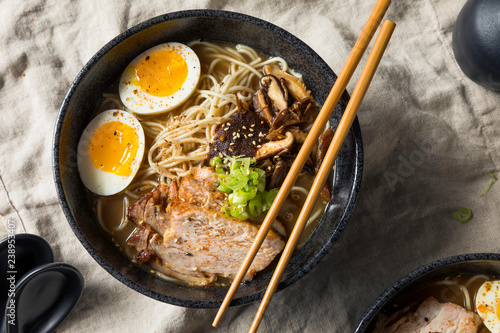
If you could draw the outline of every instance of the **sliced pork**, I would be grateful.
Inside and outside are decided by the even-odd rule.
[[[218,212],[180,201],[171,203],[171,228],[165,233],[163,238],[157,237],[150,241],[150,247],[166,267],[187,276],[193,273],[199,273],[210,276],[214,274],[225,277],[234,278],[258,231],[257,227],[250,223],[226,216]],[[256,272],[265,268],[284,247],[284,242],[274,231],[270,231],[262,245],[244,280],[250,280]]]
[[[128,219],[140,226],[145,222],[156,232],[162,234],[169,228],[169,219],[170,215],[168,211],[168,202],[169,195],[173,196],[172,191],[175,191],[176,185],[172,185],[170,189],[164,185],[159,185],[155,191],[146,194],[141,197],[133,204],[128,209]]]
[[[392,324],[388,327],[379,327],[375,329],[376,333],[465,333],[476,333],[482,325],[482,320],[476,313],[469,311],[458,305],[451,303],[441,303],[433,297],[429,297],[420,305],[414,313],[408,313]]]
[[[188,175],[181,180],[178,192],[178,196],[185,201],[191,203],[219,211],[220,211],[225,199],[224,194],[217,190],[218,184],[218,176],[209,168],[196,168],[192,175]]]
[[[224,198],[222,193],[216,190],[217,180],[216,175],[208,168],[196,169],[193,174],[182,179],[178,188],[176,184],[169,187],[160,185],[152,192],[146,194],[129,207],[128,218],[140,227],[128,240],[128,245],[137,249],[136,261],[146,263],[159,272],[185,281],[193,285],[207,285],[213,283],[218,276],[233,279],[258,232],[258,227],[251,223],[226,216],[219,211]],[[285,245],[280,235],[270,230],[244,280],[251,280],[256,273],[268,266]]]

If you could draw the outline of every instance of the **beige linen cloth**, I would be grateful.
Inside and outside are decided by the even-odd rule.
[[[394,0],[386,17],[399,24],[358,114],[363,134],[365,158],[362,188],[355,211],[343,234],[325,259],[311,272],[293,285],[275,295],[260,327],[260,332],[348,332],[353,330],[364,312],[376,297],[392,283],[411,270],[437,259],[457,254],[477,252],[500,252],[500,183],[493,185],[484,195],[479,194],[490,181],[489,172],[499,178],[500,156],[500,95],[478,86],[465,77],[455,61],[451,46],[453,24],[465,0]],[[85,290],[79,303],[57,332],[247,332],[257,308],[258,303],[230,308],[217,329],[210,327],[217,310],[186,309],[155,301],[121,284],[96,263],[75,237],[60,208],[53,183],[51,159],[52,136],[57,113],[67,89],[85,63],[106,43],[120,33],[144,20],[172,11],[203,8],[237,11],[269,21],[292,33],[312,47],[335,71],[339,73],[376,0],[321,0],[235,1],[227,0],[183,1],[26,0],[1,2],[0,19],[1,34],[0,79],[0,209],[2,229],[9,219],[16,222],[17,231],[38,234],[46,239],[54,249],[55,259],[76,266],[85,277]],[[453,213],[463,206],[472,208],[473,218],[467,223],[457,223]],[[347,88],[350,93],[354,87],[354,79]],[[360,67],[353,77],[359,77]]]

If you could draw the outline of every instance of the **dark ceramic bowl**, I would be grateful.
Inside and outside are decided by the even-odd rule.
[[[390,287],[374,301],[362,318],[354,333],[364,333],[372,332],[375,324],[381,315],[394,312],[394,304],[400,304],[399,300],[403,299],[419,288],[432,281],[438,280],[443,278],[461,275],[466,275],[483,274],[491,276],[500,276],[500,254],[484,253],[475,253],[455,256],[439,260],[419,268],[405,276],[395,283]]]
[[[157,44],[170,41],[187,42],[200,39],[219,42],[243,43],[271,56],[281,56],[289,62],[290,67],[303,74],[306,84],[320,103],[324,102],[337,76],[316,53],[296,37],[274,25],[256,18],[231,12],[207,10],[193,10],[166,14],[149,20],[122,33],[107,44],[91,58],[73,82],[63,102],[56,123],[53,146],[53,165],[56,188],[62,208],[75,234],[96,261],[113,276],[126,285],[157,300],[185,307],[213,308],[220,306],[228,288],[216,287],[201,288],[178,285],[157,278],[131,263],[116,247],[99,225],[92,205],[92,201],[80,179],[76,166],[77,145],[82,132],[91,119],[103,90],[119,77],[130,61],[143,51]],[[359,190],[362,172],[362,144],[359,124],[356,119],[337,160],[333,182],[333,195],[319,224],[307,241],[294,255],[284,274],[279,290],[289,286],[310,271],[325,255],[342,232],[352,212]],[[272,267],[268,267],[251,282],[240,286],[231,305],[243,304],[259,299],[263,294],[272,274]],[[330,120],[333,126],[337,125],[350,97],[344,93]]]
[[[468,0],[464,5],[457,18],[454,28],[452,38],[452,48],[457,62],[464,73],[473,81],[489,89],[500,92],[500,2],[496,0]]]

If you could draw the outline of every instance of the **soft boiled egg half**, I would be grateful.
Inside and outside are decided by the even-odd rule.
[[[95,194],[106,196],[118,193],[125,189],[132,181],[139,168],[143,158],[145,146],[145,139],[143,129],[137,118],[128,112],[116,109],[102,112],[91,121],[85,129],[80,139],[78,146],[77,163],[80,176],[85,186]]]
[[[134,113],[143,114],[156,114],[171,110],[185,101],[196,88],[200,77],[200,62],[195,52],[187,46],[180,43],[172,42],[158,45],[144,52],[138,56],[127,66],[120,79],[119,86],[119,93],[122,103]]]
[[[500,281],[485,281],[478,291],[476,295],[476,308],[478,313],[482,319],[485,326],[493,333],[500,333]]]

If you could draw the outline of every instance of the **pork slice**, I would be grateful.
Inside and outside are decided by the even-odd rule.
[[[467,310],[457,304],[449,303],[441,303],[433,297],[429,297],[418,307],[415,313],[408,313],[387,328],[379,329],[375,332],[394,333],[427,333],[431,332],[436,333],[476,333],[482,324],[481,318],[475,313]]]
[[[148,262],[149,260],[155,256],[155,254],[153,250],[149,248],[149,240],[151,236],[155,234],[152,230],[150,226],[144,223],[127,239],[127,245],[135,248],[138,252],[135,258],[136,261],[142,263]]]
[[[140,251],[144,249],[147,249],[149,243],[149,239],[152,231],[150,226],[145,224],[143,224],[140,228],[135,231],[127,240],[127,245],[133,247],[138,251]]]
[[[150,240],[150,245],[163,266],[185,276],[206,276],[211,277],[215,274],[223,277],[234,278],[258,231],[255,225],[226,216],[219,212],[178,200],[171,203],[170,229],[165,232],[163,239],[158,237]],[[276,232],[270,231],[258,252],[244,280],[251,280],[256,273],[266,267],[284,247],[284,242]]]
[[[152,244],[157,243],[160,238],[163,243],[161,236],[154,232],[148,224],[144,223],[127,239],[127,245],[135,248],[138,252],[135,257],[135,260],[140,263],[147,263],[155,270],[161,273],[187,282],[188,283],[198,285],[207,285],[215,281],[217,275],[213,274],[204,274],[200,272],[188,272],[191,274],[184,274],[181,272],[177,272],[169,268],[168,265],[163,265],[150,245],[150,240]]]
[[[169,198],[173,199],[175,197],[171,192],[176,189],[176,185],[171,185],[170,188],[165,185],[159,185],[154,191],[147,193],[138,199],[136,202],[129,206],[127,215],[128,219],[132,221],[139,226],[145,223],[149,225],[156,233],[163,234],[168,229],[170,214],[168,204]]]
[[[195,180],[199,182],[203,182],[207,187],[213,189],[211,190],[215,190],[218,186],[218,182],[219,182],[218,176],[213,170],[213,168],[203,167],[199,167],[201,168],[196,168],[193,173],[193,176]]]
[[[210,168],[196,168],[192,175],[185,176],[181,181],[178,192],[178,196],[186,202],[206,207],[215,210],[220,211],[225,199],[224,194],[217,190],[218,184],[218,175]]]
[[[178,267],[172,267],[161,258],[157,256],[155,251],[154,260],[149,260],[149,265],[155,270],[163,274],[183,281],[191,285],[206,286],[216,281],[217,275],[212,273],[208,273],[200,270],[189,270],[181,271],[175,268]],[[163,250],[157,245],[163,243],[163,239],[156,234],[151,238],[151,248],[155,248],[158,252],[159,249]]]

